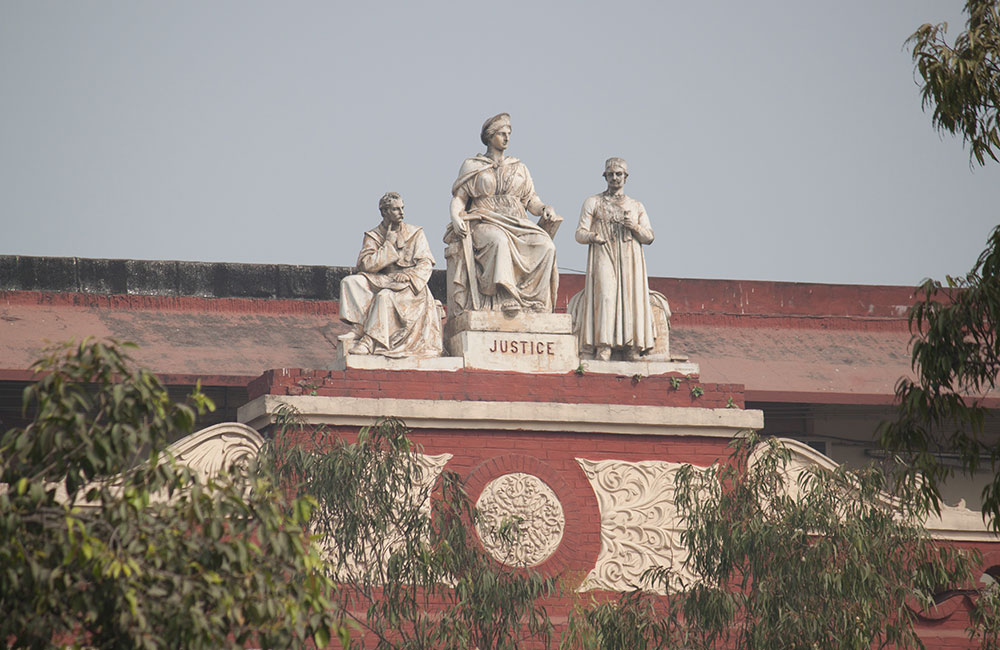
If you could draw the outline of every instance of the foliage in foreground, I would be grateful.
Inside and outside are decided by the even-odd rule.
[[[677,506],[687,526],[682,538],[690,553],[685,563],[697,578],[688,585],[666,568],[649,572],[650,583],[671,593],[667,601],[640,590],[612,603],[599,604],[573,619],[569,648],[613,650],[642,650],[646,648],[715,648],[720,643],[735,649],[790,648],[867,650],[888,645],[901,648],[923,647],[914,629],[917,608],[934,605],[934,595],[945,587],[968,582],[975,558],[957,548],[934,545],[915,514],[906,514],[884,497],[884,477],[876,468],[858,472],[812,468],[799,474],[789,471],[789,452],[775,441],[759,441],[753,436],[735,441],[729,463],[704,469],[685,466],[677,474]]]
[[[916,69],[922,80],[922,100],[924,107],[933,106],[932,122],[939,130],[960,135],[971,148],[970,157],[983,166],[987,156],[997,162],[1000,151],[1000,0],[967,0],[965,4],[967,19],[966,30],[950,45],[945,39],[947,24],[924,24],[908,39]]]
[[[543,601],[555,593],[555,579],[496,563],[481,547],[473,529],[478,517],[454,473],[436,476],[399,421],[388,420],[363,430],[353,444],[321,431],[310,437],[287,421],[266,451],[260,471],[227,473],[205,483],[163,456],[167,442],[192,427],[194,410],[171,402],[153,375],[135,368],[114,346],[90,343],[55,351],[35,368],[48,374],[24,396],[37,415],[28,428],[10,430],[0,438],[0,579],[0,633],[13,647],[47,647],[62,640],[100,647],[300,647],[311,637],[324,646],[335,629],[346,647],[386,650],[513,650],[524,645],[547,646],[553,629]],[[575,614],[562,643],[567,648],[617,650],[664,648],[822,648],[917,647],[914,608],[932,605],[941,588],[968,585],[973,558],[953,548],[934,546],[920,525],[918,509],[903,510],[884,499],[885,479],[880,473],[812,470],[789,476],[787,450],[751,437],[736,441],[729,463],[702,470],[687,466],[678,472],[676,500],[686,525],[687,566],[699,579],[686,585],[664,568],[649,574],[650,583],[672,594],[664,599],[639,591]],[[986,648],[1000,642],[1000,599],[992,592],[981,595],[973,618]],[[519,522],[510,521],[495,535],[516,544]],[[309,531],[330,540],[323,557],[310,545]],[[346,616],[360,632],[352,637],[333,617]],[[303,496],[290,502],[283,497],[293,486]]]
[[[942,483],[954,474],[956,468],[943,460],[944,455],[955,456],[964,473],[973,474],[983,466],[995,473],[992,480],[983,490],[983,512],[995,531],[1000,531],[1000,442],[985,435],[985,426],[990,416],[980,399],[988,392],[996,389],[1000,365],[1000,231],[1000,226],[992,231],[986,248],[971,271],[963,278],[947,278],[947,285],[928,279],[918,290],[919,301],[910,309],[909,322],[912,335],[912,363],[916,378],[902,378],[895,387],[898,406],[894,419],[880,426],[881,442],[886,449],[903,457],[905,470],[901,487],[909,489],[902,496],[935,511],[940,508]]]
[[[354,443],[323,430],[307,434],[287,412],[266,455],[288,487],[317,500],[318,506],[310,523],[312,530],[328,541],[327,556],[332,576],[342,585],[337,603],[361,633],[342,639],[349,648],[375,647],[379,650],[514,650],[530,639],[533,647],[548,647],[552,628],[542,600],[555,593],[555,580],[529,570],[511,568],[494,561],[479,544],[474,527],[477,517],[457,475],[445,470],[436,478],[428,464],[422,462],[421,449],[408,439],[405,425],[391,418],[362,429]],[[509,544],[516,544],[517,522],[510,521],[499,531],[491,531]]]
[[[0,635],[11,647],[43,648],[62,642],[100,648],[180,648],[303,647],[311,637],[324,646],[333,628],[331,585],[303,527],[312,504],[302,499],[286,504],[283,494],[261,474],[251,479],[237,469],[203,481],[164,455],[168,442],[190,431],[196,414],[191,407],[171,402],[155,375],[135,367],[116,344],[87,342],[56,348],[32,368],[46,376],[24,392],[25,407],[38,414],[26,428],[7,431],[0,439]],[[212,405],[197,389],[191,399],[198,410]]]

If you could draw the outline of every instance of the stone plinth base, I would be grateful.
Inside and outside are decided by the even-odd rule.
[[[584,359],[579,367],[581,371],[588,373],[601,373],[630,376],[639,375],[644,376],[662,375],[670,373],[677,373],[683,375],[698,375],[700,371],[698,364],[692,363],[661,360],[646,360],[644,356],[641,360],[633,361],[602,361],[591,359]]]
[[[330,369],[456,371],[464,368],[515,372],[560,374],[575,371],[581,373],[608,374],[630,377],[675,374],[693,377],[699,375],[699,365],[653,353],[636,361],[581,359],[578,350],[578,339],[572,332],[572,317],[564,313],[506,315],[500,312],[479,311],[463,313],[446,324],[444,334],[446,344],[445,353],[452,356],[392,359],[378,355],[358,355],[348,353],[354,339],[353,332],[339,337],[336,359]]]
[[[390,358],[375,354],[350,354],[349,349],[355,340],[355,336],[352,332],[338,337],[337,358],[330,368],[334,370],[343,370],[349,368],[376,370],[415,370],[438,371],[455,371],[464,367],[462,359],[458,357]]]
[[[572,320],[570,314],[519,314],[511,316],[498,312],[463,312],[457,319],[449,321],[445,329],[446,347],[451,354],[462,358],[466,368],[536,373],[563,373],[577,369],[580,363],[577,348],[577,339],[572,333]]]

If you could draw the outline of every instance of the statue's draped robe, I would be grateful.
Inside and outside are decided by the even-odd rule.
[[[630,349],[643,353],[653,348],[656,335],[642,245],[653,241],[653,232],[643,205],[627,196],[614,199],[603,193],[588,198],[583,204],[577,234],[577,241],[588,242],[592,234],[599,234],[606,242],[602,244],[589,243],[585,290],[571,301],[570,309],[581,347],[589,350],[601,346]],[[624,226],[621,222],[627,210],[639,225],[635,232]]]
[[[385,224],[365,233],[363,245],[357,262],[358,274],[345,277],[341,284],[340,318],[354,326],[359,338],[369,336],[373,344],[372,353],[394,358],[440,356],[442,349],[442,327],[435,301],[427,285],[435,262],[422,228],[403,223],[395,245],[387,242]],[[392,273],[406,276],[405,283],[392,279]]]
[[[558,286],[555,246],[549,234],[529,219],[525,208],[533,201],[538,201],[531,177],[525,165],[515,158],[505,157],[497,163],[482,154],[464,161],[453,187],[453,196],[463,189],[469,198],[466,207],[472,245],[480,310],[499,310],[507,296],[498,295],[498,287],[502,287],[524,309],[551,313]],[[447,264],[457,266],[451,276],[449,309],[463,311],[473,308],[469,271],[460,237],[449,224],[445,237]],[[449,313],[450,319],[458,313]]]

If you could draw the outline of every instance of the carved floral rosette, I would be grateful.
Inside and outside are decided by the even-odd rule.
[[[477,532],[486,550],[499,562],[513,566],[537,566],[551,557],[559,547],[565,528],[565,515],[561,504],[554,491],[538,477],[527,473],[516,472],[505,474],[489,482],[484,488],[476,504],[482,520],[477,523]],[[495,533],[511,521],[516,522],[516,534],[512,540],[506,541]]]
[[[687,552],[680,542],[682,525],[674,504],[674,477],[681,464],[662,461],[629,462],[618,460],[595,461],[577,458],[589,481],[599,503],[601,523],[601,548],[596,564],[579,587],[579,591],[598,589],[614,591],[627,591],[641,585],[644,572],[653,567],[669,567],[686,581],[693,577],[682,568]]]

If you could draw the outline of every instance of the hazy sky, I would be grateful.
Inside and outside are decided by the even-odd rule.
[[[463,159],[483,150],[478,133],[484,119],[503,110],[513,115],[511,154],[525,161],[539,192],[566,220],[556,239],[560,268],[584,269],[586,249],[572,238],[583,199],[604,189],[603,161],[614,154],[627,158],[631,174],[625,191],[645,204],[657,237],[646,250],[649,273],[660,276],[902,285],[968,271],[1000,216],[1000,164],[972,170],[960,139],[937,134],[921,105],[904,39],[922,22],[950,21],[952,36],[962,30],[961,0],[545,2],[365,2],[0,0],[0,254],[342,265],[354,265],[364,231],[378,223],[377,199],[388,189],[403,193],[409,222],[424,226],[441,269],[451,184]]]

